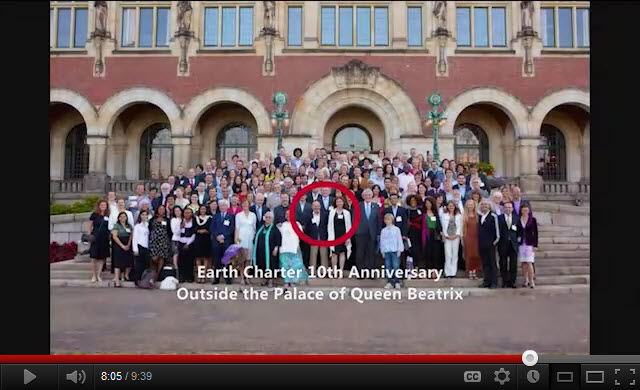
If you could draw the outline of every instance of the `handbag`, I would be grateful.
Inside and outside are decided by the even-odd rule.
[[[81,239],[81,241],[91,243],[95,241],[95,236],[91,234],[82,234]]]

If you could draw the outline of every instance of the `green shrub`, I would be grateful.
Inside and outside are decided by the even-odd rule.
[[[71,214],[82,213],[89,212],[93,210],[97,201],[100,198],[96,196],[90,196],[82,200],[75,202],[72,204],[64,204],[50,203],[50,215]]]
[[[482,162],[478,163],[478,172],[483,173],[488,176],[492,176],[495,170],[495,168],[492,164],[485,162]]]

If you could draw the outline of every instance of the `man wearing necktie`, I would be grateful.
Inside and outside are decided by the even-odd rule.
[[[356,249],[356,265],[360,274],[359,279],[363,278],[361,271],[366,269],[371,270],[375,267],[375,260],[378,237],[381,229],[381,223],[379,205],[372,202],[373,193],[370,189],[366,189],[361,193],[364,201],[360,203],[360,222],[357,227],[355,235]]]
[[[301,197],[296,207],[295,217],[296,221],[300,223],[303,231],[306,231],[311,223],[312,215],[312,206],[306,202],[305,198]],[[309,266],[310,248],[309,244],[300,239],[300,247],[302,252],[303,258],[303,262],[307,267]]]
[[[220,211],[212,218],[210,232],[211,232],[212,252],[215,270],[225,268],[221,261],[227,248],[233,244],[235,224],[235,217],[228,212],[229,203],[225,200],[222,200],[218,203]],[[216,273],[216,278],[214,278],[213,284],[219,284],[219,273]],[[231,284],[231,278],[225,278],[226,284]]]
[[[262,193],[258,193],[255,198],[255,205],[251,206],[250,211],[256,215],[256,231],[260,229],[264,223],[263,217],[270,210],[266,207],[265,202],[265,197]]]
[[[504,203],[504,213],[498,217],[498,221],[500,234],[500,240],[498,244],[499,262],[500,273],[502,278],[502,287],[505,288],[509,287],[516,288],[517,268],[517,253],[518,249],[517,234],[517,221],[519,221],[519,217],[514,211],[513,203],[510,200]]]

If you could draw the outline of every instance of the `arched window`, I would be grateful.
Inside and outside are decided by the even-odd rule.
[[[357,125],[347,125],[337,130],[334,135],[333,144],[333,150],[342,152],[351,151],[357,151],[372,150],[372,140],[369,132],[365,129]]]
[[[540,143],[538,147],[538,174],[542,176],[543,180],[554,181],[566,181],[566,146],[564,137],[561,131],[552,125],[544,124],[541,127]]]
[[[489,162],[489,145],[487,135],[481,127],[473,124],[462,124],[456,129],[455,134],[454,153],[456,162],[465,163],[470,163]]]
[[[232,157],[237,154],[240,158],[246,162],[250,160],[253,156],[254,151],[257,149],[257,138],[255,132],[249,127],[241,123],[231,123],[224,127],[218,134],[216,143],[217,157],[219,160],[224,159],[231,162]]]
[[[173,163],[173,146],[171,136],[171,130],[168,124],[164,123],[157,123],[148,127],[142,134],[140,144],[140,152],[139,179],[161,179],[166,178],[171,175]]]
[[[89,159],[89,148],[87,144],[87,131],[85,123],[80,125],[76,126],[67,134],[65,148],[65,158],[64,179],[79,179],[84,177],[88,173]]]

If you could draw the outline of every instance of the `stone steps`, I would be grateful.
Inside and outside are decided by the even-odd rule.
[[[586,266],[590,265],[590,258],[536,258],[535,265],[536,269],[543,267],[550,266],[567,267]]]
[[[539,243],[538,248],[538,252],[547,251],[564,251],[587,250],[591,249],[589,244],[570,244],[548,243],[543,244]]]
[[[574,237],[558,236],[549,236],[551,237],[543,236],[539,236],[539,245],[544,244],[590,244],[590,237],[578,236]]]
[[[537,250],[535,254],[536,261],[541,258],[590,258],[590,251],[588,250]]]

